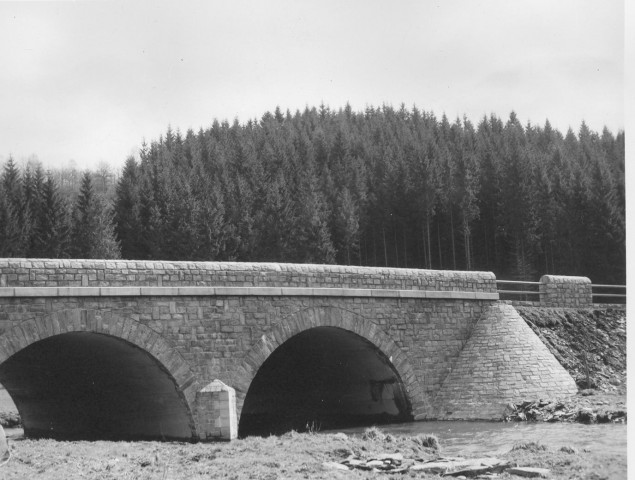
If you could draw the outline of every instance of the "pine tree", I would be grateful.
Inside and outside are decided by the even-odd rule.
[[[49,175],[43,184],[42,191],[41,205],[37,219],[33,246],[34,256],[42,258],[64,258],[68,257],[69,247],[69,239],[70,227],[68,217],[67,209],[63,201],[59,196],[58,189],[52,177]]]
[[[113,213],[111,209],[102,198],[97,196],[95,199],[93,210],[95,217],[95,227],[91,237],[91,247],[89,253],[89,258],[102,259],[116,259],[121,258],[121,249],[119,244],[116,239],[113,221]]]
[[[116,187],[116,191],[114,207],[114,220],[116,237],[121,245],[123,259],[142,259],[146,258],[147,252],[144,251],[141,232],[141,224],[140,211],[141,209],[139,168],[134,158],[129,156],[126,162],[119,181]]]
[[[351,194],[347,188],[343,188],[338,197],[338,201],[339,207],[336,224],[340,240],[339,250],[345,252],[344,260],[347,265],[352,265],[352,256],[358,254],[359,250],[359,215],[358,208]]]
[[[94,194],[90,172],[86,172],[82,178],[80,193],[76,202],[73,214],[72,240],[71,253],[75,258],[120,258],[120,247],[115,238],[115,233],[112,221],[112,213],[104,201]]]
[[[91,177],[89,172],[85,172],[82,177],[80,191],[73,213],[73,223],[71,253],[74,258],[91,258],[90,254],[92,247],[92,235],[96,228],[96,219],[93,214],[94,210],[95,198],[93,190]]]
[[[20,232],[18,216],[13,207],[4,189],[4,185],[0,184],[0,257],[16,257],[20,256],[21,247],[20,242]]]
[[[3,194],[0,200],[0,234],[0,250],[8,257],[21,257],[26,256],[27,247],[24,224],[24,218],[22,207],[24,203],[22,185],[22,179],[19,171],[12,157],[10,156],[4,166],[2,178],[2,186]]]

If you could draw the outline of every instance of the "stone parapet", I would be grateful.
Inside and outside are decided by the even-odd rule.
[[[549,307],[578,308],[591,307],[593,303],[592,300],[592,288],[590,279],[586,277],[543,275],[540,280],[539,290],[540,296],[540,305]]]
[[[197,287],[223,286],[234,287],[276,287],[323,288],[376,289],[474,292],[497,293],[496,279],[493,273],[486,272],[445,271],[410,269],[324,265],[270,263],[206,262],[181,262],[100,260],[0,259],[0,287]]]

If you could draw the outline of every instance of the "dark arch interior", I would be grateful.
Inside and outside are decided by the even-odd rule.
[[[86,332],[74,332],[55,336],[33,343],[8,359],[0,367],[0,383],[5,386],[18,408],[27,436],[66,439],[192,439],[191,417],[186,403],[169,373],[149,354],[130,343],[108,335]]]
[[[251,384],[245,399],[239,425],[239,436],[277,434],[291,430],[302,431],[308,428],[327,429],[358,425],[368,425],[411,420],[411,411],[402,382],[388,358],[375,346],[363,338],[349,331],[333,327],[316,327],[296,335],[277,348],[263,364]]]

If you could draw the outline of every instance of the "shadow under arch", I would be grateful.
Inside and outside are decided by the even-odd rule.
[[[68,309],[25,321],[9,329],[0,336],[0,381],[12,397],[21,416],[26,436],[42,437],[100,439],[197,439],[192,412],[198,384],[185,360],[163,337],[148,327],[115,310]]]
[[[291,314],[262,335],[246,354],[240,368],[237,381],[234,385],[237,392],[240,416],[239,435],[279,433],[285,429],[300,429],[306,426],[297,422],[290,427],[282,425],[294,414],[294,400],[285,401],[284,395],[292,392],[282,393],[273,391],[287,388],[280,383],[298,381],[297,385],[291,387],[296,393],[315,387],[305,382],[307,376],[319,384],[310,395],[321,395],[324,390],[333,389],[342,397],[357,397],[357,402],[366,402],[355,413],[361,414],[373,410],[372,402],[382,401],[382,391],[386,385],[390,385],[391,397],[398,408],[398,414],[389,418],[402,420],[411,419],[424,409],[424,404],[419,383],[408,358],[378,325],[351,311],[331,306],[319,306],[304,309]],[[277,423],[280,428],[258,431],[252,418],[258,409],[257,403],[262,408],[267,405],[277,405],[279,420],[271,417],[270,422]],[[329,404],[338,403],[337,409],[347,410],[344,398],[333,399],[324,397],[319,401]],[[301,396],[295,399],[295,404],[304,403],[312,400]],[[307,408],[320,410],[323,404],[314,404]],[[341,427],[345,424],[326,424],[330,428]],[[350,387],[341,387],[343,383],[351,383]],[[258,402],[254,398],[257,394],[261,397]],[[351,385],[357,381],[357,388]]]

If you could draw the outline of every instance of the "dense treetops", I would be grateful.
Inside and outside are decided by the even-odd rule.
[[[5,164],[0,189],[0,256],[119,257],[137,259],[262,261],[326,263],[443,269],[492,270],[500,278],[533,280],[545,273],[588,276],[596,283],[625,283],[624,133],[593,132],[583,122],[577,134],[569,130],[565,135],[549,126],[522,125],[513,112],[506,122],[492,115],[474,126],[468,119],[447,120],[416,109],[371,108],[354,113],[349,106],[336,112],[323,106],[294,113],[275,111],[247,124],[214,122],[211,128],[181,133],[168,129],[164,136],[143,146],[138,159],[128,158],[118,181],[111,206],[107,195],[94,193],[95,174],[84,173],[79,193],[60,194],[60,175],[44,174],[40,168],[19,171],[11,160]]]

